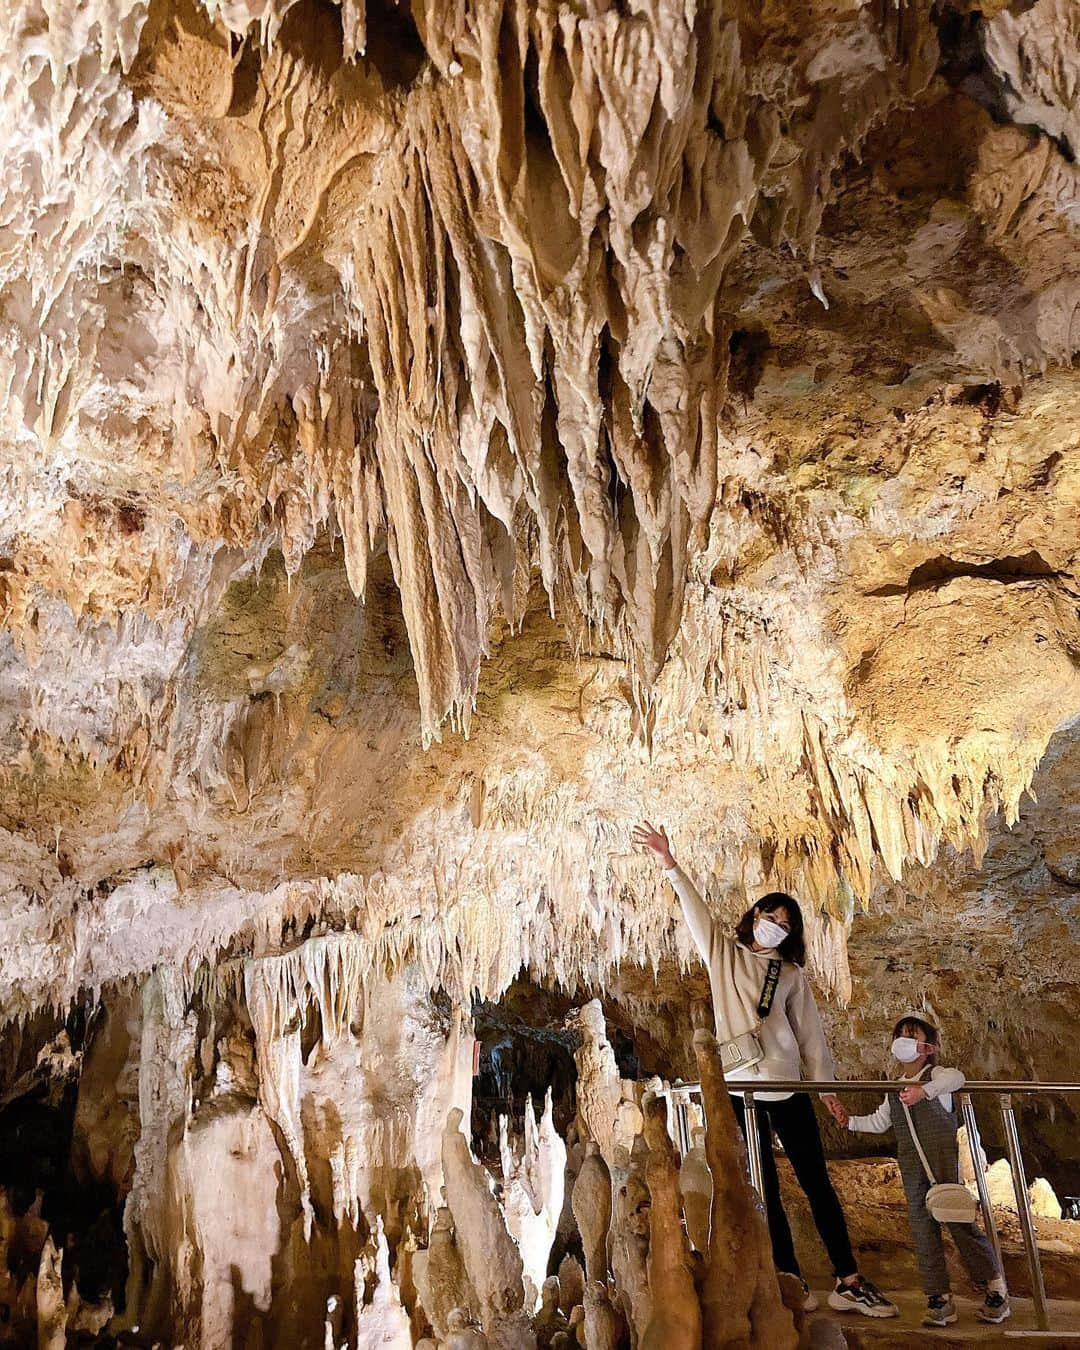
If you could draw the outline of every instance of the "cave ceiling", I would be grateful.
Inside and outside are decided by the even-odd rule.
[[[0,1008],[9,1016],[172,963],[185,973],[322,928],[357,929],[371,961],[419,960],[433,984],[495,996],[523,966],[568,984],[689,952],[668,899],[629,846],[639,816],[668,822],[683,861],[715,892],[783,885],[811,902],[813,963],[824,984],[848,993],[846,930],[854,912],[893,903],[905,866],[980,844],[990,815],[1012,820],[1052,734],[1080,708],[1080,367],[1080,18],[1068,0],[1015,3],[481,0],[296,0],[34,0],[0,14],[0,349]]]

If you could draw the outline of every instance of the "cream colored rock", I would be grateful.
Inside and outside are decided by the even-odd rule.
[[[642,1342],[652,1318],[653,1300],[649,1284],[648,1269],[651,1199],[644,1172],[645,1160],[641,1149],[632,1157],[630,1166],[620,1180],[616,1189],[611,1242],[611,1264],[624,1320],[628,1326],[631,1345],[636,1349]]]
[[[413,1342],[409,1318],[402,1305],[399,1292],[390,1274],[388,1247],[380,1218],[376,1222],[374,1255],[361,1257],[357,1262],[355,1277],[356,1323],[357,1350],[412,1350]],[[366,1293],[370,1283],[370,1298]]]
[[[467,1140],[460,1130],[461,1112],[455,1109],[449,1114],[443,1136],[442,1161],[448,1206],[453,1214],[456,1238],[468,1279],[477,1296],[479,1320],[484,1333],[493,1350],[527,1350],[536,1343],[524,1307],[523,1269],[521,1257],[507,1230],[488,1177],[471,1154]]]
[[[987,1186],[992,1206],[1015,1210],[1017,1206],[1012,1170],[1007,1158],[1000,1158],[987,1169]]]
[[[260,1313],[269,1311],[273,1282],[273,1263],[282,1242],[278,1207],[278,1178],[281,1166],[280,1151],[267,1116],[258,1107],[197,1113],[172,1163],[177,1182],[183,1189],[182,1211],[187,1216],[188,1232],[201,1275],[199,1306],[200,1345],[225,1345],[238,1339],[241,1331],[235,1324],[235,1301],[246,1296]]]
[[[45,1242],[41,1255],[37,1278],[37,1350],[63,1350],[66,1345],[67,1311],[64,1298],[61,1275],[62,1257],[49,1237]]]
[[[425,1231],[441,1197],[443,1126],[452,1108],[470,1120],[473,997],[497,1001],[521,972],[575,1000],[659,972],[644,1024],[686,1059],[683,989],[702,974],[665,884],[629,849],[630,826],[655,811],[724,921],[777,886],[805,901],[810,968],[848,1068],[876,1076],[890,1009],[920,992],[971,1075],[1075,1078],[1075,792],[1067,763],[1076,708],[1080,294],[1077,17],[1068,1],[932,5],[577,4],[571,0],[320,6],[283,0],[29,0],[0,12],[0,351],[0,996],[3,1070],[36,1011],[104,1000],[84,1061],[72,1167],[125,1195],[131,1279],[122,1324],[176,1345],[235,1331],[223,1274],[203,1264],[233,1234],[251,1338],[324,1335],[326,1281],[350,1299],[358,1251],[381,1222],[406,1308],[412,1303],[403,1233]],[[706,1229],[704,1175],[679,1192],[656,1143],[657,1227],[674,1245],[679,1198],[696,1236],[705,1341],[787,1343],[719,1082],[705,1150],[715,1182]],[[588,1009],[580,1054],[580,1118],[615,1178],[615,1303],[636,1331],[670,1310],[645,1297],[644,1261],[679,1285],[666,1251],[643,1249],[631,1154],[642,1111],[623,1080],[598,1007]],[[506,1234],[456,1151],[467,1251],[489,1236],[499,1259],[440,1276],[439,1319],[453,1290],[494,1341],[521,1325]],[[524,1180],[514,1159],[506,1204],[536,1297],[555,1178]],[[291,1312],[303,1326],[262,1327],[272,1225]],[[225,1213],[212,1185],[235,1165],[266,1211]],[[1038,1146],[1075,1163],[1066,1120],[1039,1113]],[[1066,786],[1048,798],[1039,765],[1048,745]],[[39,1066],[60,1083],[63,1053]],[[610,1274],[594,1243],[590,1277]]]
[[[587,1282],[591,1284],[603,1280],[608,1267],[608,1244],[612,1213],[612,1180],[610,1171],[597,1143],[590,1143],[573,1189],[572,1206],[584,1250]]]
[[[414,1259],[414,1271],[418,1294],[425,1313],[437,1335],[444,1338],[448,1332],[450,1314],[455,1308],[468,1310],[472,1297],[461,1253],[454,1238],[453,1219],[449,1209],[444,1206],[437,1211],[430,1236],[427,1249],[417,1253]]]
[[[499,1148],[503,1182],[501,1203],[508,1230],[514,1238],[521,1254],[527,1295],[526,1309],[535,1314],[539,1308],[550,1255],[563,1207],[567,1152],[553,1122],[551,1093],[549,1089],[539,1127],[536,1121],[531,1095],[526,1101],[524,1124],[524,1147],[520,1157],[516,1157],[508,1138],[506,1117],[499,1117]]]
[[[1029,1201],[1032,1214],[1037,1217],[1060,1220],[1063,1214],[1062,1206],[1052,1186],[1045,1178],[1037,1177],[1029,1187]]]
[[[709,1227],[712,1196],[712,1177],[707,1164],[704,1142],[705,1130],[694,1131],[694,1145],[684,1156],[679,1167],[679,1185],[688,1235],[695,1250],[701,1253],[707,1253],[709,1245]]]

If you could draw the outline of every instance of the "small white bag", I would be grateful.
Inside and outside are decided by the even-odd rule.
[[[912,1140],[918,1153],[930,1185],[925,1201],[927,1209],[933,1219],[940,1223],[974,1223],[979,1215],[979,1204],[975,1197],[961,1183],[937,1183],[915,1129],[911,1113],[907,1105],[901,1102],[908,1124]]]

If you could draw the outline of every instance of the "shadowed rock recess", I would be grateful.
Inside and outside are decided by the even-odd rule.
[[[912,1005],[942,1022],[948,1053],[973,1077],[1080,1078],[1080,166],[1080,8],[1065,0],[27,0],[0,13],[0,1345],[225,1347],[667,1350],[828,1345],[777,1280],[709,1032],[692,1030],[707,983],[669,887],[630,842],[639,818],[662,822],[717,913],[733,918],[766,889],[790,890],[806,908],[810,969],[841,1070],[879,1077],[894,1017]],[[1033,1173],[1080,1193],[1077,1104],[1044,1097],[1021,1117]],[[703,1080],[705,1132],[681,1164],[655,1077]],[[1080,1260],[1080,1243],[1057,1223],[1055,1261]],[[1001,1154],[991,1107],[983,1142]]]

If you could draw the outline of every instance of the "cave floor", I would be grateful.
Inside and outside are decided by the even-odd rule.
[[[1013,1297],[1013,1315],[1002,1327],[979,1323],[975,1318],[976,1300],[957,1295],[955,1299],[960,1316],[959,1321],[946,1329],[931,1329],[920,1326],[924,1305],[922,1293],[889,1291],[901,1310],[900,1318],[878,1321],[851,1314],[834,1313],[824,1308],[814,1316],[814,1321],[832,1321],[843,1329],[851,1350],[887,1350],[892,1347],[933,1345],[950,1350],[993,1344],[1027,1347],[1080,1347],[1080,1301],[1056,1299],[1050,1301],[1050,1319],[1054,1334],[1036,1333],[1033,1303],[1030,1299]],[[823,1305],[828,1293],[828,1288],[815,1288]]]

